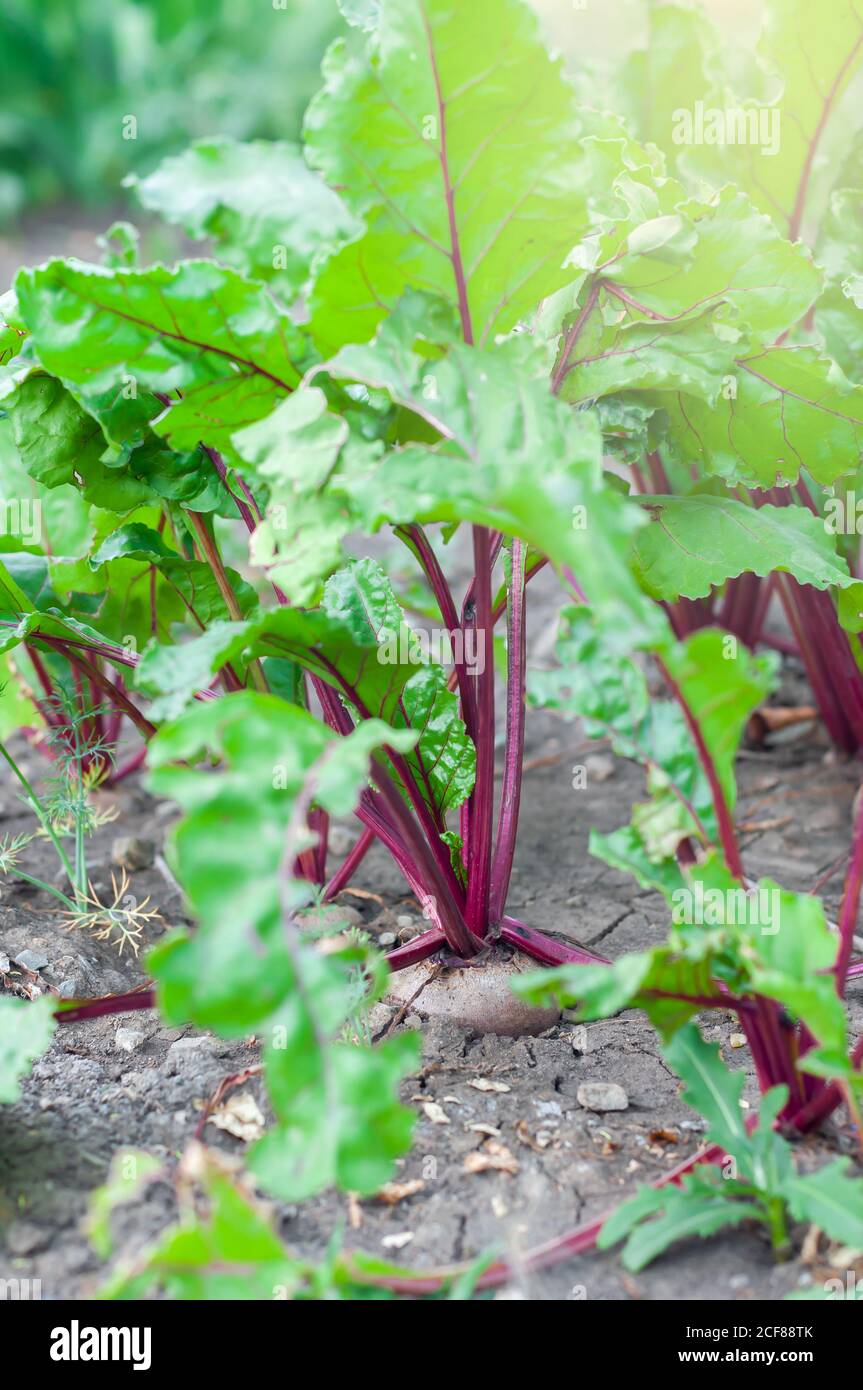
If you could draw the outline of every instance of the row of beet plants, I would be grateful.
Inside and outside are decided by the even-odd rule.
[[[851,543],[824,523],[828,489],[857,476],[862,397],[853,235],[840,217],[856,177],[851,147],[836,192],[820,190],[823,237],[813,255],[801,238],[817,149],[799,138],[796,110],[825,143],[855,75],[860,26],[837,0],[826,23],[799,0],[769,0],[760,68],[733,71],[754,109],[786,113],[781,155],[674,145],[669,114],[696,90],[732,92],[711,37],[691,11],[662,6],[650,44],[669,66],[628,60],[598,102],[593,74],[564,75],[524,0],[370,0],[350,4],[305,121],[305,146],[203,141],[135,186],[142,206],[210,245],[211,256],[139,268],[135,229],[120,223],[104,239],[101,265],[61,259],[21,272],[0,305],[3,492],[27,498],[41,532],[4,536],[0,628],[6,675],[2,733],[21,727],[39,748],[80,736],[88,785],[115,783],[146,763],[148,786],[183,809],[169,848],[195,926],[176,930],[146,956],[152,986],[101,1000],[0,1001],[0,1098],[15,1098],[18,1077],[60,1023],[157,1003],[165,1020],[260,1039],[273,1122],[248,1155],[249,1179],[268,1196],[297,1202],[333,1184],[360,1195],[377,1190],[410,1144],[413,1117],[397,1093],[418,1060],[412,1031],[371,1045],[361,1019],[395,972],[431,961],[507,970],[516,951],[538,966],[514,985],[532,1004],[577,1003],[586,1019],[642,1006],[709,1127],[710,1146],[615,1214],[530,1253],[528,1267],[627,1237],[625,1259],[638,1268],[678,1236],[753,1219],[785,1253],[799,1219],[863,1249],[863,1186],[844,1158],[801,1178],[788,1143],[844,1106],[858,1128],[862,1049],[850,1041],[846,1007],[863,870],[863,818],[855,827],[839,923],[829,923],[820,899],[749,879],[735,828],[735,757],[747,719],[769,698],[779,662],[765,625],[771,597],[782,594],[827,728],[846,750],[863,734],[858,635],[863,619]],[[591,836],[590,851],[669,901],[668,940],[611,964],[506,911],[520,809],[526,711],[556,708],[646,770],[646,798],[618,832]],[[507,1279],[506,1260],[420,1276],[344,1255],[316,1268],[292,1257],[258,1211],[251,1187],[195,1148],[179,1170],[180,1220],[114,1288],[121,1297],[159,1286],[178,1296],[463,1292]],[[363,933],[328,929],[319,906],[335,901],[375,841],[390,853],[430,925],[384,958]],[[716,1008],[739,1016],[764,1098],[757,1124],[742,1122],[740,1073],[728,1073],[692,1020]],[[529,583],[546,566],[558,575],[564,604],[555,670],[526,672]],[[107,1253],[110,1206],[167,1174],[151,1158],[128,1155],[98,1202],[93,1237]],[[329,821],[356,814],[361,832],[344,862],[331,867]],[[356,537],[379,533],[389,545],[356,559]],[[495,729],[504,727],[503,773],[495,788]],[[651,663],[667,696],[648,694]],[[732,1181],[712,1161],[734,1156]]]

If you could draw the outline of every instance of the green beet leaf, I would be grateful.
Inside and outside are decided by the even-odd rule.
[[[70,386],[87,409],[95,409],[105,392],[123,386],[168,394],[173,402],[153,424],[158,433],[179,451],[194,449],[202,439],[217,448],[230,449],[230,434],[265,415],[298,383],[306,350],[303,337],[286,312],[278,308],[262,285],[246,281],[234,271],[205,261],[186,261],[172,269],[118,270],[54,261],[38,269],[20,271],[16,286],[22,313],[44,367]]]
[[[265,1068],[278,1122],[252,1152],[252,1164],[265,1187],[292,1201],[337,1181],[352,1190],[371,1191],[390,1175],[393,1160],[409,1143],[412,1117],[392,1096],[396,1081],[417,1062],[416,1040],[405,1036],[379,1050],[357,1045],[340,1037],[357,1005],[357,981],[368,964],[369,950],[359,941],[345,941],[324,952],[304,937],[294,913],[309,900],[309,887],[290,875],[297,855],[315,841],[306,821],[312,801],[335,816],[349,813],[368,777],[370,757],[385,743],[406,752],[416,735],[370,720],[348,738],[340,738],[305,711],[272,697],[249,693],[200,705],[153,740],[151,759],[153,789],[177,799],[187,812],[173,834],[172,857],[200,925],[194,934],[176,933],[150,956],[166,1016],[193,1021],[232,1037],[253,1030],[266,1039]],[[224,760],[222,772],[193,766],[204,754]]]
[[[633,543],[638,571],[648,591],[659,600],[706,597],[713,588],[746,571],[763,577],[778,571],[790,572],[800,583],[819,588],[851,588],[855,583],[822,520],[805,507],[748,506],[734,498],[704,493],[681,497],[647,497],[642,500],[652,523],[636,533]]]
[[[692,1175],[683,1179],[680,1188],[671,1186],[660,1189],[642,1188],[638,1196],[621,1206],[603,1227],[598,1244],[605,1248],[628,1236],[622,1255],[622,1263],[633,1272],[639,1272],[675,1243],[695,1236],[706,1237],[728,1227],[735,1227],[747,1220],[764,1221],[761,1205],[752,1201],[731,1201],[726,1182],[716,1173]]]
[[[32,1064],[47,1048],[54,1030],[53,1003],[50,997],[44,995],[37,1000],[27,1001],[9,997],[0,997],[0,1102],[10,1103],[18,1099],[20,1092],[20,1081],[29,1071]]]
[[[306,285],[314,259],[357,232],[356,224],[336,194],[307,166],[298,147],[286,142],[252,141],[244,144],[227,138],[197,141],[181,154],[165,160],[147,177],[130,176],[128,180],[143,207],[180,226],[189,237],[197,240],[212,239],[219,260],[254,278],[267,280],[288,300],[294,299]]]
[[[355,31],[332,46],[324,66],[325,85],[307,112],[305,130],[308,160],[366,223],[367,233],[333,256],[318,276],[312,303],[312,329],[323,345],[366,340],[408,285],[420,285],[445,294],[458,308],[465,341],[487,344],[569,279],[566,257],[587,229],[589,193],[608,186],[594,177],[593,137],[613,138],[616,169],[625,143],[620,123],[576,111],[574,91],[540,40],[536,18],[524,0],[475,0],[471,5],[454,5],[447,0],[386,0],[377,24],[366,37]]]
[[[834,1240],[854,1249],[860,1248],[863,1243],[863,1184],[858,1176],[851,1176],[849,1158],[840,1158],[812,1173],[795,1177],[789,1183],[787,1196],[795,1219],[816,1225]]]

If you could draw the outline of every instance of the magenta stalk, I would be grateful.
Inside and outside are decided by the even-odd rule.
[[[444,623],[449,634],[452,647],[454,668],[453,672],[458,688],[462,706],[462,714],[468,734],[475,742],[476,710],[475,690],[465,667],[461,624],[449,585],[429,540],[420,526],[413,524],[394,528],[394,532],[415,555],[432,590]]]
[[[213,464],[220,479],[231,496],[246,527],[250,534],[256,529],[257,522],[248,503],[237,497],[230,487],[227,480],[227,468],[220,454],[216,450],[204,445],[203,451]]]
[[[483,663],[474,677],[477,709],[476,746],[477,754],[475,784],[469,802],[468,879],[466,914],[467,925],[476,936],[483,936],[488,927],[494,797],[494,661],[492,627],[491,558],[490,535],[485,527],[473,526],[474,563],[474,619],[477,636],[477,661]]]
[[[844,751],[850,753],[854,751],[855,743],[853,734],[843,713],[836,700],[817,654],[809,642],[798,607],[799,593],[791,576],[783,574],[777,574],[777,589],[795,638],[800,656],[806,668],[808,678],[822,719],[833,743]]]
[[[420,898],[432,899],[423,905],[431,908],[452,949],[464,959],[476,954],[481,947],[479,935],[468,928],[459,905],[430,847],[403,801],[400,792],[380,763],[373,759],[372,776],[382,801],[386,815],[411,857],[418,872],[421,886]]]
[[[507,676],[505,761],[501,790],[497,835],[492,861],[489,903],[489,920],[493,924],[499,921],[503,914],[511,877],[517,835],[521,793],[525,722],[526,633],[525,549],[523,541],[513,539],[511,553],[511,576],[507,597]]]
[[[58,1009],[55,1014],[58,1023],[66,1024],[108,1015],[155,1007],[156,1003],[156,992],[154,987],[147,985],[119,994],[104,996],[88,1000],[76,1000],[69,1006]]]
[[[441,928],[434,928],[421,934],[402,946],[395,948],[386,954],[386,961],[392,972],[404,969],[420,963],[430,957],[447,944],[447,939]]]
[[[584,965],[611,965],[609,960],[584,948],[569,944],[546,935],[509,916],[504,916],[500,923],[500,938],[519,949],[542,964],[553,967],[567,964]]]
[[[850,967],[850,959],[853,948],[853,940],[859,913],[861,893],[863,886],[863,794],[861,796],[855,820],[850,861],[843,892],[839,921],[839,948],[835,967],[837,988],[840,997],[844,997],[847,979],[860,967]]]
[[[106,677],[85,657],[78,652],[74,656],[70,650],[66,655],[71,665],[93,681],[132,722],[146,741],[155,735],[157,729],[132,703],[123,692]]]
[[[363,831],[349,852],[340,868],[333,874],[324,891],[324,901],[329,901],[335,898],[350,882],[357,869],[374,842],[376,836],[374,831],[367,827]]]

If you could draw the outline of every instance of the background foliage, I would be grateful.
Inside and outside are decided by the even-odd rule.
[[[122,179],[130,172],[151,168],[157,158],[183,149],[191,139],[218,132],[239,138],[296,136],[306,103],[316,87],[321,56],[338,25],[336,0],[283,0],[284,8],[275,8],[271,0],[221,0],[215,5],[195,0],[4,0],[0,21],[0,224],[33,206],[69,199],[91,205],[116,202]],[[138,140],[122,139],[122,120],[130,113],[138,119]]]

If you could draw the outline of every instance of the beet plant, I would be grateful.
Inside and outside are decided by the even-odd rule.
[[[576,1005],[585,1020],[606,1017],[634,1004],[644,1009],[663,1040],[666,1060],[689,1085],[688,1099],[708,1118],[710,1147],[695,1162],[734,1163],[734,1173],[685,1175],[681,1190],[644,1189],[605,1224],[598,1222],[565,1238],[571,1249],[588,1248],[600,1232],[603,1245],[629,1234],[625,1258],[639,1268],[674,1240],[753,1218],[766,1223],[777,1252],[788,1250],[787,1208],[841,1240],[863,1216],[863,1187],[842,1159],[806,1177],[797,1177],[783,1135],[800,1137],[845,1104],[862,1145],[863,1043],[850,1041],[845,1002],[847,983],[863,970],[852,958],[860,901],[863,840],[858,812],[838,924],[830,924],[816,895],[787,892],[770,879],[754,883],[746,873],[734,822],[734,759],[746,719],[771,686],[773,661],[748,655],[730,635],[706,628],[658,657],[672,699],[650,700],[644,674],[599,627],[584,604],[563,614],[558,668],[534,679],[533,699],[584,717],[586,733],[611,739],[615,751],[645,768],[649,799],[635,806],[630,824],[608,835],[591,835],[591,852],[666,897],[672,924],[667,940],[644,952],[628,954],[603,967],[569,966],[518,980],[514,987],[531,1000]],[[757,1131],[748,1133],[738,1106],[743,1076],[727,1072],[717,1054],[703,1042],[692,1020],[710,1010],[732,1011],[749,1046],[763,1100]]]
[[[746,721],[771,695],[776,659],[749,651],[734,615],[743,575],[829,605],[835,644],[825,656],[849,711],[858,678],[853,617],[860,581],[813,509],[771,491],[804,475],[825,486],[856,469],[858,386],[819,351],[793,338],[825,292],[825,271],[742,177],[715,190],[632,133],[638,119],[600,112],[552,59],[523,0],[389,0],[351,6],[305,121],[305,148],[206,140],[135,184],[142,204],[212,245],[214,257],[139,268],[132,234],[114,230],[101,266],[61,260],[21,271],[3,305],[1,401],[16,454],[8,466],[43,507],[43,543],[9,543],[4,553],[0,646],[17,699],[48,725],[58,687],[97,694],[118,778],[146,761],[149,787],[181,806],[169,853],[196,925],[176,930],[147,956],[154,987],[59,1007],[61,1021],[158,1004],[166,1020],[259,1039],[274,1123],[251,1150],[248,1169],[266,1193],[295,1202],[333,1183],[358,1194],[376,1191],[410,1141],[412,1115],[395,1097],[418,1057],[412,1033],[369,1045],[356,1016],[387,991],[424,1001],[482,1032],[544,1028],[565,1001],[593,1019],[634,1004],[645,1007],[699,1104],[692,1019],[707,1009],[735,1010],[751,1049],[766,1107],[757,1132],[713,1126],[714,1145],[669,1178],[736,1143],[742,1176],[723,1207],[764,1221],[781,1247],[788,1210],[810,1213],[835,1190],[859,1205],[859,1186],[843,1170],[797,1181],[773,1127],[802,1134],[845,1102],[858,1122],[861,1049],[849,1043],[845,1004],[863,873],[863,829],[857,824],[839,928],[831,930],[818,899],[749,881],[735,830],[734,760]],[[592,837],[591,851],[667,898],[673,925],[667,943],[612,964],[506,911],[519,817],[527,703],[560,709],[646,769],[648,796],[618,833]],[[383,958],[363,933],[341,931],[335,902],[376,840],[393,856],[429,927]],[[256,1219],[248,1195],[198,1157],[194,1174],[211,1200],[212,1225],[190,1212],[197,1253],[179,1278],[184,1225],[117,1292],[158,1285],[189,1295],[211,1264],[249,1264],[246,1244],[222,1248],[222,1209]],[[566,595],[556,669],[527,677],[529,581],[550,566]],[[435,1291],[455,1274],[418,1276],[346,1263],[333,1279],[399,1292]],[[412,591],[401,594],[388,577],[389,554],[356,558],[357,538],[380,534],[412,560]],[[362,831],[344,863],[330,870],[329,822],[355,812]],[[711,1204],[689,1229],[717,1229],[711,1179],[700,1174],[669,1200]],[[601,1221],[530,1254],[530,1268],[593,1244]],[[292,1289],[318,1286],[271,1241],[259,1258]],[[496,713],[505,727],[502,781],[495,787]],[[610,453],[631,470],[638,496],[604,463]],[[509,1276],[500,1260],[474,1274],[481,1285]],[[496,690],[495,630],[505,635],[505,667]],[[470,557],[468,582],[457,585],[451,555]],[[651,662],[669,698],[649,694],[646,664]],[[609,1237],[628,1231],[633,1212],[609,1224]],[[635,1217],[663,1210],[642,1196]]]
[[[47,699],[69,670],[148,742],[152,783],[187,810],[175,837],[174,862],[198,923],[149,959],[165,1015],[272,1043],[265,1058],[271,1097],[283,1120],[258,1147],[254,1163],[271,1175],[272,1190],[300,1196],[333,1180],[363,1192],[380,1183],[408,1139],[410,1116],[392,1100],[393,1084],[416,1057],[414,1039],[397,1037],[370,1049],[343,1040],[360,974],[373,998],[384,979],[366,943],[337,938],[334,947],[307,938],[292,922],[298,908],[336,895],[373,835],[387,845],[431,924],[428,932],[389,958],[391,968],[412,966],[442,949],[485,970],[511,946],[553,962],[591,958],[505,914],[516,831],[524,729],[525,593],[529,576],[546,560],[571,575],[577,569],[599,612],[661,626],[625,563],[637,518],[603,480],[600,435],[591,415],[571,412],[548,389],[549,353],[543,341],[513,331],[544,295],[569,281],[573,223],[587,229],[597,179],[592,147],[578,138],[606,124],[581,113],[520,3],[454,17],[445,7],[393,6],[380,23],[393,28],[354,31],[331,52],[325,87],[307,117],[307,162],[338,187],[342,201],[320,180],[314,245],[303,219],[281,223],[291,253],[271,257],[278,274],[250,279],[234,266],[199,260],[138,270],[129,236],[103,267],[56,261],[20,274],[6,308],[4,406],[21,462],[40,497],[65,488],[79,509],[85,544],[70,558],[34,545],[6,553],[3,641]],[[437,635],[452,649],[446,663],[416,660],[420,652],[381,567],[369,559],[346,563],[341,542],[349,532],[390,527],[414,556],[439,612]],[[459,126],[467,133],[447,143],[449,107],[462,83],[457,55],[489,21],[499,22],[500,79],[473,84]],[[502,810],[494,817],[494,621],[508,617],[507,745]],[[388,160],[386,198],[377,177],[341,167],[353,138],[345,125],[378,123],[380,149],[405,144],[401,164]],[[430,529],[472,528],[473,578],[457,606]],[[367,833],[336,876],[326,876],[326,821],[355,807]],[[251,558],[265,580],[258,594],[227,562],[225,520],[251,532]],[[255,203],[217,221],[259,269],[260,248],[245,226],[256,221]],[[217,164],[200,204],[214,201],[221,160],[256,167],[261,151],[220,146],[193,156]],[[153,1002],[146,990],[129,997],[65,1004],[60,1017],[69,1020]],[[396,104],[378,87],[379,45],[390,50],[390,76],[420,124],[406,127]],[[304,197],[316,177],[291,150],[273,152],[285,178]],[[488,196],[491,171],[502,158],[510,164],[519,188],[517,218],[506,213],[517,184]],[[381,284],[357,321],[354,308],[357,277]],[[522,86],[528,72],[542,99],[528,121]],[[555,216],[548,215],[563,181],[567,191]],[[219,760],[219,771],[193,766],[202,757]]]
[[[800,0],[770,0],[755,49],[720,39],[704,12],[672,4],[650,8],[646,46],[600,73],[579,73],[583,99],[607,101],[626,114],[631,132],[662,150],[668,175],[645,228],[643,203],[637,208],[637,231],[587,238],[580,256],[585,274],[568,316],[569,332],[555,369],[565,400],[595,404],[606,421],[606,443],[621,455],[653,524],[639,535],[636,552],[649,590],[669,606],[678,636],[715,622],[749,644],[776,644],[802,658],[820,716],[836,748],[853,753],[863,734],[863,680],[860,661],[859,470],[862,417],[859,257],[861,178],[859,121],[863,32],[856,8],[837,0],[817,12]],[[780,604],[791,630],[790,640],[767,627],[768,614]]]

